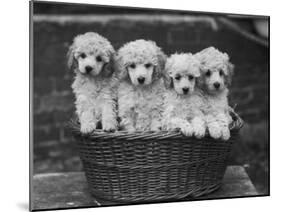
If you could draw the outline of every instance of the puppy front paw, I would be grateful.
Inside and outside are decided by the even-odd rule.
[[[194,128],[194,136],[199,139],[204,137],[206,132],[206,130],[204,126],[196,126],[198,127]]]
[[[152,120],[151,124],[150,125],[150,130],[153,131],[160,131],[162,127],[162,123],[160,121]]]
[[[85,134],[90,133],[96,129],[96,124],[94,123],[81,123],[80,131]]]
[[[227,140],[229,140],[230,136],[230,131],[228,127],[223,127],[222,130],[222,139],[226,141]]]
[[[222,135],[221,130],[219,127],[209,127],[209,133],[212,138],[217,139],[221,138]]]
[[[193,129],[191,125],[184,125],[180,127],[180,131],[186,136],[191,137],[193,134]]]
[[[160,131],[161,130],[161,126],[159,125],[155,125],[150,127],[152,128],[149,130],[154,131]]]
[[[136,130],[132,125],[131,127],[127,127],[124,129],[130,133],[132,133],[136,131]]]
[[[136,128],[132,125],[127,125],[129,124],[125,125],[122,125],[122,122],[121,125],[121,130],[127,131],[127,132],[131,133],[136,131]]]
[[[109,123],[104,123],[103,128],[102,129],[106,132],[115,132],[117,129],[117,124],[108,122]]]

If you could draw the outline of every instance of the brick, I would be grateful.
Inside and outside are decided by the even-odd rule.
[[[67,122],[73,117],[74,111],[72,109],[68,111],[61,111],[56,109],[52,111],[47,111],[35,114],[34,117],[34,124],[37,125],[42,126],[40,125],[54,124],[58,124],[62,125]]]
[[[74,74],[70,73],[68,73],[62,78],[56,78],[54,81],[54,88],[56,92],[64,92],[66,91],[70,93],[71,91],[72,93],[72,89],[71,86],[73,82],[73,80]],[[72,75],[71,77],[69,76]]]
[[[43,160],[47,158],[49,158],[48,155],[48,151],[50,151],[46,148],[40,148],[36,147],[33,152],[34,154],[34,159],[35,161],[39,161]]]
[[[43,142],[35,142],[34,144],[36,148],[40,149],[40,148],[44,149],[51,148],[58,145],[59,144],[58,140],[47,140]]]
[[[250,102],[254,99],[254,93],[252,87],[247,87],[249,88],[244,88],[243,90],[243,88],[239,90],[232,90],[230,95],[233,100],[231,101],[235,102],[239,102],[240,106],[242,104],[246,104]]]
[[[268,95],[266,91],[262,92],[262,89],[261,92],[257,92],[253,91],[248,93],[240,93],[232,94],[231,97],[233,97],[232,100],[232,102],[236,102],[237,103],[241,106],[248,107],[254,107],[261,108],[265,106],[267,106],[268,100]]]
[[[70,129],[71,128],[65,127],[64,127],[60,129],[60,142],[65,144],[74,143],[75,143],[75,140]]]
[[[65,112],[57,111],[58,110],[54,111],[53,115],[55,120],[55,122],[66,124],[64,123],[69,122],[69,120],[73,117],[74,113],[74,108],[71,108],[71,110]]]
[[[83,170],[83,166],[81,161],[79,157],[77,156],[73,156],[75,157],[72,157],[68,159],[67,158],[64,162],[64,166],[66,170],[73,171],[79,171]]]
[[[34,143],[41,142],[43,142],[47,140],[58,140],[59,138],[59,129],[50,125],[48,126],[43,126],[45,127],[39,126],[41,127],[34,125],[34,129],[33,133],[34,139]]]
[[[51,95],[42,96],[40,99],[40,106],[35,113],[47,112],[56,111],[54,110],[65,111],[69,111],[73,109],[74,107],[74,96],[70,91],[66,91],[68,92],[49,94]]]
[[[256,142],[260,139],[264,140],[268,140],[268,122],[266,121],[261,121],[263,122],[253,123],[245,123],[244,127],[241,129],[240,134],[242,140],[249,143]],[[254,139],[253,137],[254,135]]]
[[[47,172],[50,170],[51,161],[50,159],[48,160],[44,159],[46,160],[39,160],[35,161],[34,166],[34,174],[38,173],[42,173]]]
[[[42,78],[36,77],[38,78],[34,78],[33,83],[34,81],[33,89],[34,93],[39,96],[44,95],[51,93],[54,89],[55,83],[55,78],[50,77],[46,77]]]
[[[52,113],[46,112],[41,112],[43,113],[35,114],[34,117],[34,125],[36,126],[40,126],[48,124],[50,124],[54,123],[54,116],[53,118]]]
[[[64,168],[62,161],[58,160],[49,159],[45,160],[47,159],[43,160],[40,161],[36,162],[35,161],[34,168],[34,174],[39,173],[56,172],[61,172],[65,169]]]
[[[233,86],[236,87],[244,86],[249,85],[253,85],[253,86],[257,85],[262,86],[267,85],[268,79],[268,71],[266,67],[268,65],[263,65],[265,66],[261,66],[259,70],[255,69],[255,67],[243,68],[235,69],[235,74],[233,78]]]
[[[33,105],[32,106],[33,112],[38,111],[40,109],[40,105],[41,101],[40,103],[41,98],[38,96],[34,94],[32,99],[32,103]]]
[[[239,111],[239,114],[243,120],[249,123],[255,123],[261,120],[268,120],[268,110],[266,109],[256,108],[252,108],[248,107],[248,109],[242,109],[238,107],[237,106],[237,111]]]
[[[56,150],[52,150],[48,152],[49,157],[56,158],[60,158],[63,154],[64,156],[64,153],[62,149],[58,150],[56,147]]]
[[[178,28],[173,28],[169,30],[167,37],[167,42],[168,44],[185,43],[192,41],[196,41],[197,37],[197,34],[194,28],[189,28],[188,30],[181,27],[176,27]]]
[[[182,23],[174,25],[170,25],[168,28],[167,41],[168,44],[187,43],[199,43],[205,40],[206,40],[204,36],[205,35],[207,34],[209,36],[212,34],[212,35],[217,32],[215,30],[209,22],[205,21],[202,21],[198,22],[192,22]],[[202,33],[204,30],[204,32],[208,31],[208,33]],[[207,40],[210,40],[210,39],[211,38],[207,37]]]
[[[66,56],[67,50],[62,44],[58,43],[56,44],[47,44],[47,46],[42,46],[35,47],[34,54],[35,54],[34,59],[34,76],[37,77],[51,77],[49,76],[58,77],[62,77],[68,69],[66,65]],[[43,48],[45,49],[40,49]],[[37,56],[35,55],[38,54]]]

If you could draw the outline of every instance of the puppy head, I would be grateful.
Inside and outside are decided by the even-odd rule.
[[[199,61],[194,55],[190,54],[176,54],[178,53],[171,55],[167,60],[165,68],[166,73],[166,77],[164,79],[165,84],[168,89],[174,89],[177,94],[182,95],[188,95],[192,94],[195,88],[196,84],[196,80],[200,75],[200,63]]]
[[[143,40],[135,40],[137,41],[129,42],[119,49],[117,59],[119,66],[119,79],[124,80],[128,80],[135,86],[145,86],[154,83],[152,82],[161,78],[166,60],[166,57],[159,47],[157,46],[155,42]]]
[[[210,94],[217,94],[221,92],[227,88],[229,86],[230,86],[233,73],[234,66],[229,61],[229,56],[225,53],[223,53],[213,47],[210,47],[205,49],[198,53],[198,59],[200,60],[201,66],[200,64],[201,76],[199,81],[200,87],[201,87]]]
[[[114,62],[115,52],[112,46],[108,40],[100,35],[96,33],[90,32],[84,33],[86,34],[79,35],[75,37],[73,43],[70,47],[68,53],[68,67],[74,70],[77,74],[81,74],[89,76],[99,76],[97,75],[110,76],[113,71],[112,67]]]

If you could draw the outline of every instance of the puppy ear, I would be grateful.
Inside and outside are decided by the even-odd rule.
[[[167,58],[167,57],[164,53],[160,48],[158,48],[157,55],[158,61],[158,65],[159,65],[161,70],[164,70]]]
[[[225,77],[226,77],[226,83],[229,87],[231,85],[232,79],[234,72],[234,65],[232,63],[228,62],[227,65],[227,73]]]
[[[203,89],[204,85],[204,76],[200,75],[200,76],[195,78],[196,81],[195,82],[197,88],[202,89]]]
[[[203,68],[205,64],[206,63],[202,63],[200,60],[199,62],[199,66],[198,73],[196,73],[195,80],[196,80],[195,83],[197,87],[197,88],[202,89],[203,89],[204,83],[204,75]]]
[[[167,89],[171,89],[175,86],[173,84],[173,80],[172,77],[167,73],[169,72],[165,70],[165,74],[164,72],[163,77],[164,84]]]
[[[157,56],[156,54],[157,60],[157,65],[154,69],[153,75],[153,79],[159,79],[164,76],[164,72],[166,60],[167,57],[166,56],[161,50],[159,47],[157,50]]]
[[[67,65],[70,70],[75,69],[77,66],[77,62],[74,56],[74,47],[72,44],[69,48],[68,52],[67,53]]]
[[[201,62],[199,58],[196,57],[198,56],[193,56],[195,61],[193,62],[195,63],[194,66],[195,66],[194,71],[194,76],[195,78],[199,78],[201,74],[201,66],[202,66]]]
[[[116,75],[119,80],[124,80],[129,79],[127,68],[122,55],[117,55],[116,58],[115,68],[116,70]]]
[[[102,72],[102,75],[105,77],[111,77],[116,68],[116,56],[114,52],[110,57],[109,62],[104,64]]]
[[[173,61],[170,57],[166,62],[163,76],[164,84],[167,89],[172,89],[174,87],[173,82],[173,80],[171,76],[170,75],[170,70],[172,66]]]

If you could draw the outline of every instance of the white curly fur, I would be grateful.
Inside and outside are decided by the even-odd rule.
[[[230,137],[229,124],[231,123],[232,119],[229,113],[228,96],[228,86],[230,85],[234,67],[229,61],[229,56],[225,53],[223,53],[213,47],[209,47],[196,54],[201,63],[201,76],[199,82],[199,84],[204,93],[206,100],[206,106],[205,111],[207,126],[211,137],[218,139],[228,140]],[[214,86],[217,84],[217,87]]]
[[[88,133],[96,129],[98,122],[101,122],[103,131],[113,131],[117,129],[116,112],[116,104],[114,98],[116,98],[116,89],[114,88],[116,80],[113,73],[114,71],[115,55],[115,51],[110,43],[107,39],[96,33],[92,32],[88,32],[86,33],[75,37],[72,44],[69,49],[68,56],[68,65],[70,69],[73,69],[76,75],[72,87],[74,93],[76,98],[75,104],[76,106],[76,110],[81,126],[81,133]]]
[[[120,84],[118,88],[118,108],[119,116],[121,119],[121,127],[128,131],[149,130],[156,131],[161,128],[161,115],[163,104],[163,94],[165,90],[162,78],[163,71],[166,59],[166,57],[159,47],[157,46],[155,42],[143,40],[137,40],[128,43],[119,49],[117,57],[118,58],[119,70],[118,77],[120,81]]]
[[[204,105],[205,105],[203,96],[196,86],[196,81],[200,74],[200,63],[194,55],[185,53],[179,54],[176,53],[170,56],[167,60],[165,68],[166,72],[165,83],[168,89],[165,95],[164,102],[163,125],[163,129],[167,130],[171,130],[180,129],[183,134],[187,136],[196,136],[197,138],[201,138],[205,136],[206,129],[203,110]]]

